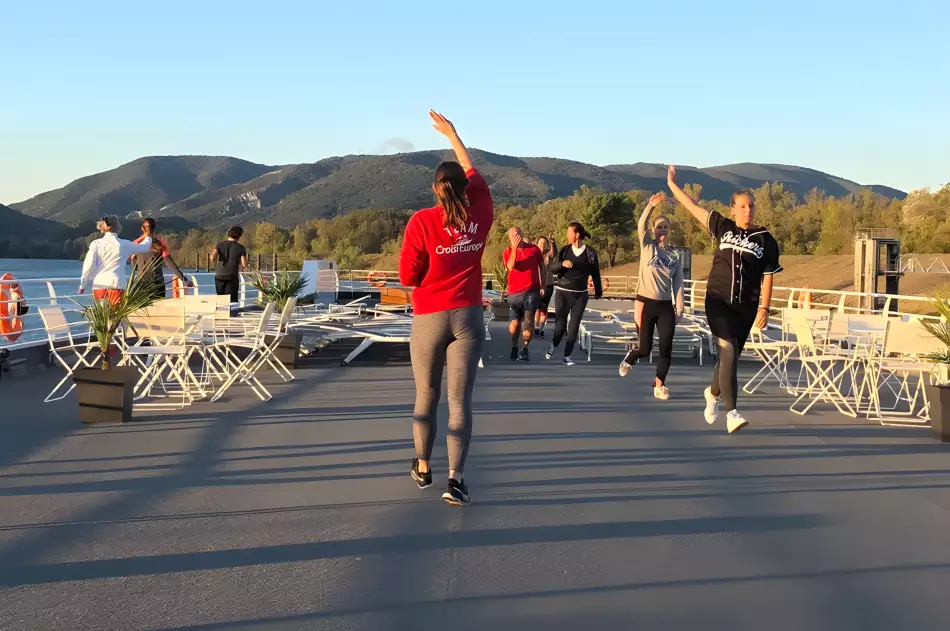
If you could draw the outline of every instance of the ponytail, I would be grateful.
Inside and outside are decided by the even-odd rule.
[[[468,217],[468,210],[465,200],[465,193],[468,183],[464,169],[456,162],[443,162],[438,167],[435,174],[434,193],[439,206],[443,209],[443,226],[452,227],[460,231],[465,227]]]

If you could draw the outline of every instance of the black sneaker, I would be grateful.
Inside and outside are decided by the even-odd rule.
[[[523,347],[519,353],[518,358],[519,361],[530,362],[529,351],[527,347]]]
[[[540,329],[536,334],[536,336],[542,339],[545,337],[545,333],[543,329]]]
[[[519,352],[517,348],[513,347],[511,350],[510,356],[510,360],[513,361],[517,361],[519,357]]]
[[[446,492],[442,494],[442,499],[451,504],[464,506],[470,504],[470,499],[467,487],[464,482],[458,482],[453,478],[449,478]]]
[[[412,478],[416,481],[419,488],[422,489],[426,488],[432,484],[432,479],[431,470],[424,473],[419,472],[418,468],[419,460],[417,457],[412,460],[411,472],[410,473]]]
[[[538,337],[541,333],[541,331],[539,328],[535,328],[534,331],[534,336]]]

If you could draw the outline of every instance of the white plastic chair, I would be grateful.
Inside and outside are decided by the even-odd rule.
[[[820,344],[816,342],[811,326],[806,316],[798,310],[793,310],[789,315],[792,331],[796,338],[798,357],[807,378],[807,385],[802,391],[790,407],[790,411],[800,415],[806,414],[818,401],[825,400],[830,402],[843,414],[853,418],[857,416],[854,406],[842,389],[844,376],[853,374],[853,368],[857,358],[856,351],[842,348],[834,344]],[[804,408],[797,408],[807,398],[811,399]]]
[[[94,367],[99,347],[98,341],[92,339],[91,333],[87,334],[86,341],[78,341],[73,337],[71,329],[73,325],[69,324],[62,309],[56,306],[39,307],[39,313],[45,327],[50,346],[50,353],[63,367],[66,371],[66,375],[58,382],[43,401],[47,403],[62,400],[76,387],[73,382],[61,395],[56,396],[57,392],[72,379],[74,371],[81,367]],[[61,353],[72,353],[74,357],[72,363],[66,361]]]
[[[232,385],[239,380],[247,384],[258,397],[265,402],[273,397],[256,376],[256,372],[266,363],[269,348],[265,338],[274,310],[274,303],[269,303],[264,309],[255,328],[246,335],[239,337],[229,337],[215,343],[214,347],[224,352],[225,366],[228,370],[228,376],[212,397],[211,402],[219,400]],[[242,361],[234,352],[235,347],[247,351],[247,355]]]

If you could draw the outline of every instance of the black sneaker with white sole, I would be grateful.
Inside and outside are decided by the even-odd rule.
[[[527,347],[523,347],[520,351],[518,356],[518,360],[524,362],[530,362],[530,358],[529,351]]]
[[[419,462],[419,458],[415,458],[412,460],[411,473],[410,471],[411,476],[416,482],[419,488],[422,489],[426,488],[432,484],[432,479],[431,470],[424,473],[421,473],[418,468]]]
[[[510,360],[512,361],[516,361],[520,358],[518,356],[519,352],[517,348],[516,347],[512,347],[510,354]]]
[[[545,337],[545,333],[543,329],[540,329],[536,334],[536,336],[542,339],[546,338]]]
[[[562,363],[566,366],[574,366],[575,362],[569,357],[564,357]]]
[[[442,494],[442,499],[451,504],[464,506],[470,504],[470,499],[467,487],[464,482],[458,482],[453,478],[449,478],[446,492]]]

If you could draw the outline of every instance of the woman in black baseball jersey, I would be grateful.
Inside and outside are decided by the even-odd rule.
[[[768,320],[774,274],[780,271],[778,243],[766,228],[754,224],[754,195],[746,189],[733,193],[730,203],[732,218],[724,217],[716,211],[710,212],[699,206],[675,183],[675,168],[671,164],[668,169],[668,184],[676,200],[713,234],[718,244],[707,283],[705,306],[707,320],[712,334],[718,338],[719,358],[714,369],[711,385],[705,391],[705,419],[710,425],[716,422],[721,404],[727,409],[727,432],[734,433],[749,424],[736,409],[738,386],[737,372],[738,360],[752,327],[764,328]]]

